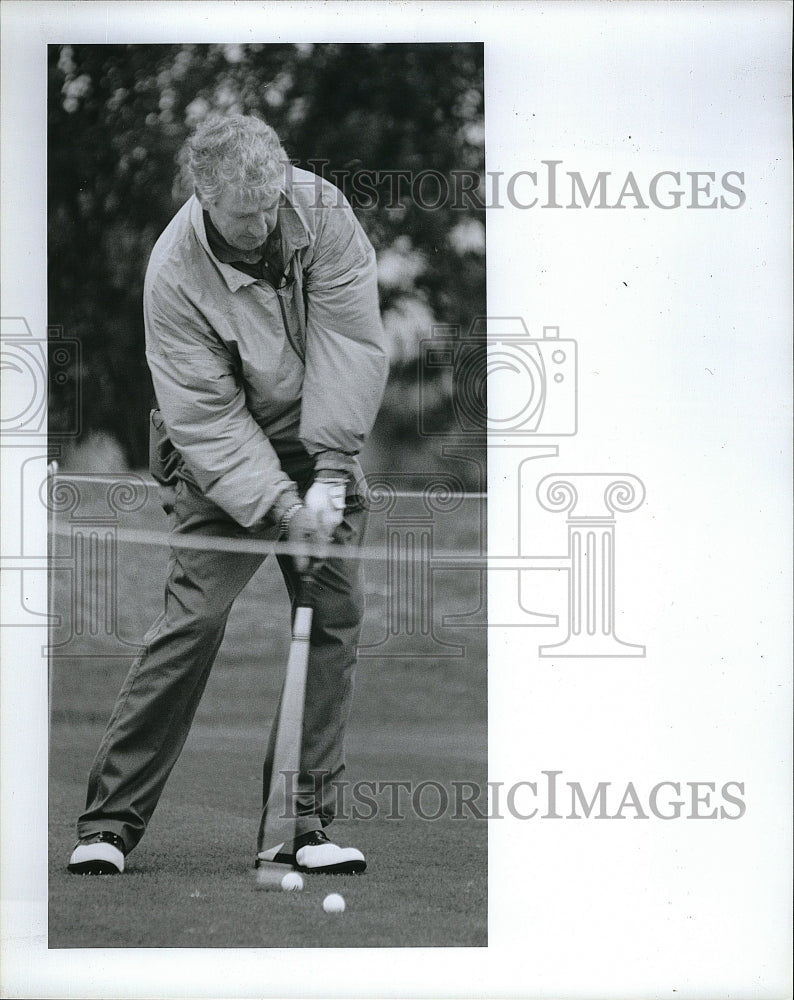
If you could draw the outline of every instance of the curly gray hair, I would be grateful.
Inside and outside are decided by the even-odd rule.
[[[285,168],[288,163],[288,158],[275,131],[258,117],[240,115],[224,116],[214,115],[204,120],[187,143],[187,172],[198,195],[208,202],[216,202],[228,188],[233,188],[245,194],[262,194],[276,199],[283,188]]]

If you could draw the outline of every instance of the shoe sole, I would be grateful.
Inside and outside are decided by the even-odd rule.
[[[366,861],[358,860],[349,861],[327,866],[315,867],[308,867],[299,865],[294,858],[282,860],[279,856],[267,864],[282,864],[303,874],[340,874],[355,875],[363,873],[366,869]],[[256,857],[253,868],[258,869],[267,862]]]
[[[356,875],[365,871],[366,867],[366,862],[361,860],[353,860],[336,864],[316,867],[308,867],[297,864],[295,866],[296,870],[303,874],[341,874]]]
[[[83,875],[117,875],[121,874],[120,870],[110,862],[102,860],[91,860],[67,865],[67,871],[72,874]]]

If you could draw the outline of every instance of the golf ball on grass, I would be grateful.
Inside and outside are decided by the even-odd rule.
[[[300,891],[304,888],[304,882],[302,877],[298,872],[292,871],[285,875],[281,880],[281,888],[285,891],[289,892]]]
[[[323,901],[323,908],[326,913],[333,914],[344,912],[346,906],[344,898],[339,893],[332,893],[327,895]]]

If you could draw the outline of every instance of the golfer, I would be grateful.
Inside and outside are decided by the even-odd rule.
[[[162,484],[173,531],[182,536],[283,538],[309,546],[361,545],[366,519],[365,492],[357,456],[378,412],[388,370],[378,302],[374,251],[340,190],[316,175],[291,166],[274,130],[256,117],[234,116],[205,120],[189,141],[187,165],[195,191],[154,245],[143,288],[146,350],[159,408],[153,414],[153,474]],[[140,841],[183,746],[218,651],[233,602],[264,558],[222,550],[171,549],[163,607],[124,683],[90,772],[86,806],[76,825],[79,839],[67,868],[77,874],[121,874],[127,856]],[[258,856],[307,871],[360,872],[367,864],[359,849],[335,845],[323,831],[334,819],[334,783],[344,774],[344,742],[363,607],[363,588],[359,560],[328,558],[317,566],[300,769],[296,782],[296,838]],[[294,610],[301,573],[309,560],[278,557]],[[264,764],[264,799],[269,794],[275,724]]]

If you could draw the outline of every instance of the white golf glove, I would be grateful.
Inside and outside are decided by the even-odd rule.
[[[307,508],[317,514],[320,526],[330,540],[335,530],[343,521],[346,496],[346,480],[342,478],[319,478],[311,485],[304,498],[304,503]]]

